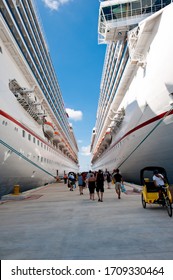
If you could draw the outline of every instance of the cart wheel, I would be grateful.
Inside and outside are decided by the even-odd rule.
[[[167,209],[168,214],[171,218],[172,216],[172,206],[168,197],[166,197],[165,201],[165,205]]]
[[[146,208],[146,203],[144,199],[143,195],[143,193],[141,197],[143,208]]]

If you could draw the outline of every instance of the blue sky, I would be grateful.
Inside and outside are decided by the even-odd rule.
[[[52,60],[57,76],[66,109],[67,109],[69,116],[69,122],[72,123],[73,128],[79,149],[79,155],[80,171],[85,170],[90,168],[90,161],[91,157],[89,153],[89,149],[91,138],[92,130],[95,125],[97,108],[99,96],[100,84],[106,46],[104,45],[98,45],[98,34],[97,32],[98,22],[99,0],[35,0],[36,4]]]

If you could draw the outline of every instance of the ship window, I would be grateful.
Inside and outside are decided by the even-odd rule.
[[[37,161],[39,161],[39,156],[37,156]]]
[[[26,131],[22,130],[22,136],[25,137],[25,132]]]
[[[33,143],[35,143],[35,137],[33,137]]]
[[[30,142],[31,138],[31,135],[29,133],[28,135],[28,139]]]
[[[111,18],[111,12],[110,5],[109,7],[105,7],[103,8],[103,12],[105,16],[106,20],[110,20]]]
[[[41,162],[43,162],[43,157],[41,157]]]
[[[37,145],[39,145],[39,140],[37,140]]]
[[[3,121],[2,124],[6,126],[7,126],[7,122],[5,121]]]
[[[43,147],[43,143],[41,141],[41,147]]]

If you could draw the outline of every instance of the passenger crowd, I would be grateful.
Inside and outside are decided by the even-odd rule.
[[[68,175],[64,173],[64,184],[68,184],[67,185],[70,191],[73,191],[78,185],[80,195],[83,195],[84,189],[88,188],[89,192],[89,196],[90,200],[95,200],[95,193],[97,194],[98,202],[103,202],[104,187],[106,186],[108,190],[109,188],[110,190],[112,183],[115,187],[115,190],[119,200],[121,197],[121,191],[124,192],[126,191],[123,184],[123,178],[119,171],[119,169],[115,169],[111,174],[107,169],[104,173],[102,170],[85,172],[79,173],[69,172]]]

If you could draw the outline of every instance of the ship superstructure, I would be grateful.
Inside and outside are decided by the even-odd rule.
[[[173,6],[172,1],[137,1],[113,0],[111,1],[100,1],[99,20],[98,27],[99,39],[99,43],[106,43],[107,45],[100,88],[100,95],[97,112],[96,123],[92,140],[91,150],[93,155],[92,160],[92,166],[93,170],[102,169],[107,169],[111,171],[116,168],[120,168],[126,179],[130,181],[139,183],[139,178],[140,168],[151,165],[165,167],[168,171],[170,180],[173,184],[172,161],[173,151],[171,141],[171,136],[170,129],[172,128],[173,82],[172,78],[173,72],[171,65],[173,58],[171,47],[173,44],[173,38],[171,35],[171,23],[173,15]]]
[[[64,172],[74,171],[78,172],[78,149],[73,130],[68,121],[68,116],[65,110],[64,104],[61,92],[53,66],[46,41],[39,20],[35,2],[30,0],[0,0],[0,71],[1,111],[0,109],[1,121],[0,125],[1,133],[1,168],[0,185],[1,193],[10,192],[15,183],[20,184],[22,189],[26,189],[50,182],[54,181],[56,176],[63,176]]]

